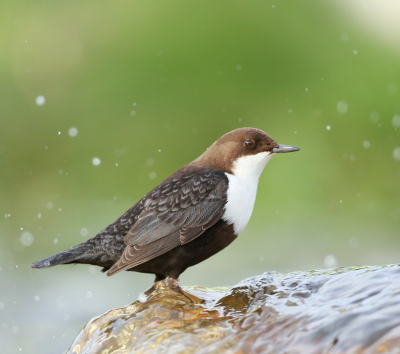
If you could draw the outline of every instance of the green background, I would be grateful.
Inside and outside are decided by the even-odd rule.
[[[184,1],[2,1],[0,24],[0,340],[6,353],[60,353],[66,350],[84,323],[105,311],[131,302],[153,283],[153,276],[125,272],[109,279],[94,266],[62,266],[40,271],[29,269],[32,262],[71,247],[89,238],[112,222],[167,176],[197,157],[220,136],[233,129],[249,126],[263,129],[279,143],[298,146],[301,152],[278,155],[272,159],[261,176],[253,215],[246,229],[230,247],[207,261],[186,271],[181,277],[181,285],[230,286],[246,277],[272,270],[284,272],[347,265],[369,265],[398,262],[400,258],[399,230],[400,216],[400,49],[399,5],[392,1]],[[97,167],[91,162],[96,156],[102,161]],[[73,137],[68,133],[73,126],[79,133]],[[39,96],[45,96],[41,106]]]

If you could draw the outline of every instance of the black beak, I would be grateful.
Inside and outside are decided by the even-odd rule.
[[[301,150],[299,148],[292,146],[279,144],[279,146],[274,148],[273,149],[273,153],[284,153],[297,151]]]

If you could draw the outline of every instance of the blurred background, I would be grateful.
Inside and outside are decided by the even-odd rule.
[[[176,170],[197,157],[225,132],[241,127],[256,127],[264,130],[278,142],[300,147],[300,152],[275,156],[261,176],[253,215],[246,229],[230,247],[207,261],[186,271],[181,277],[181,285],[221,286],[234,284],[247,277],[273,270],[283,272],[350,265],[355,266],[397,263],[400,259],[399,229],[400,215],[400,6],[397,0],[365,1],[357,0],[285,2],[281,0],[221,1],[97,1],[3,0],[0,22],[0,339],[4,353],[61,353],[67,349],[86,321],[108,310],[132,302],[153,283],[153,276],[126,272],[108,278],[92,265],[61,266],[41,271],[29,269],[32,262],[64,250],[91,237],[116,219],[151,189]]]

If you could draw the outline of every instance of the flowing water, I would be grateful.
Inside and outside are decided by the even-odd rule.
[[[303,353],[307,354],[332,353],[400,353],[400,265],[358,268],[341,268],[284,274],[269,273],[249,278],[230,288],[220,288],[208,289],[199,287],[185,288],[185,291],[198,298],[195,304],[183,295],[168,288],[161,282],[149,290],[135,302],[125,307],[111,310],[87,323],[80,332],[67,354],[96,353],[119,354],[126,353],[275,353]]]

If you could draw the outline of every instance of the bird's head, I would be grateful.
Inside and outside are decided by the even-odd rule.
[[[193,163],[204,165],[209,165],[214,168],[234,175],[242,178],[253,177],[258,178],[267,163],[272,156],[277,153],[290,152],[299,150],[299,148],[291,146],[276,143],[268,134],[261,130],[253,128],[239,128],[224,135],[215,142],[197,159]]]

